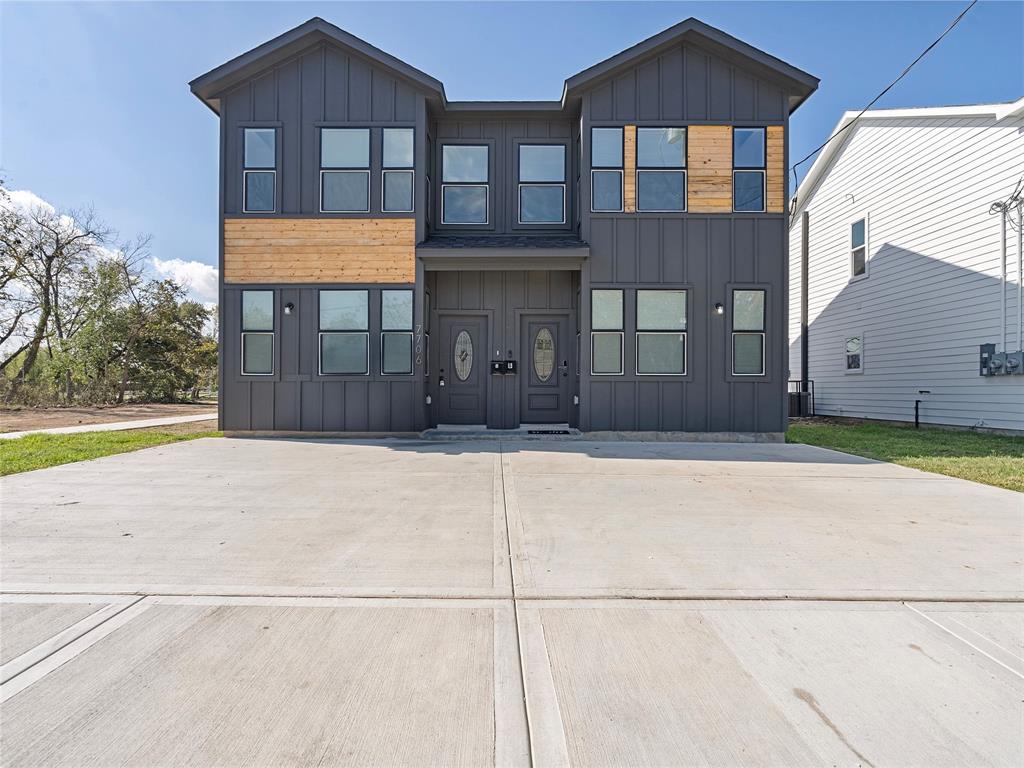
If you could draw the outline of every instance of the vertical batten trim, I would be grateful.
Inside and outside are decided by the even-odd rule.
[[[623,174],[623,210],[627,213],[634,213],[636,209],[636,144],[637,130],[635,125],[625,125],[624,129]]]

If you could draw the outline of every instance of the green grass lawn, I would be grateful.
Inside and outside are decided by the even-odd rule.
[[[871,423],[842,422],[834,419],[811,419],[792,422],[787,433],[787,442],[807,444],[894,463],[904,466],[1024,492],[1024,438],[985,433],[935,428],[915,429],[909,426]]]
[[[165,444],[205,437],[215,437],[221,434],[206,427],[202,429],[186,429],[192,425],[185,424],[157,428],[102,432],[89,432],[70,434],[36,434],[8,440],[0,440],[0,476],[7,475],[152,447]]]

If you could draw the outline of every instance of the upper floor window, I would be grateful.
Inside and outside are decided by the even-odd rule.
[[[413,374],[413,290],[381,290],[381,373],[385,375]]]
[[[733,169],[734,212],[765,212],[765,173],[766,151],[766,132],[764,128],[742,128],[738,127],[733,130]]]
[[[765,291],[758,289],[738,289],[733,291],[732,300],[732,335],[733,359],[732,374],[742,376],[765,374]]]
[[[866,274],[867,266],[867,218],[859,218],[850,224],[850,261],[851,277],[858,277]]]
[[[618,289],[593,289],[591,293],[591,374],[596,375],[623,375],[623,340],[624,332],[623,291]]]
[[[686,207],[686,128],[637,128],[637,210],[663,212],[684,211]]]
[[[321,375],[339,374],[364,375],[369,374],[369,347],[368,290],[319,290],[319,370]]]
[[[413,212],[414,205],[414,130],[410,128],[383,128],[382,174],[382,212]]]
[[[441,218],[442,224],[487,224],[489,203],[489,147],[485,145],[442,145],[442,167]]]
[[[594,127],[591,134],[591,211],[596,212],[621,212],[623,208],[623,128]]]
[[[564,145],[531,145],[524,144],[519,146],[519,224],[565,224],[566,154]]]
[[[241,298],[242,317],[241,322],[241,371],[243,375],[274,375],[274,292],[270,290],[243,290]]]
[[[682,375],[686,373],[686,290],[636,290],[636,373],[640,375]]]
[[[370,146],[370,130],[366,128],[321,128],[321,212],[369,212]]]
[[[258,212],[274,212],[276,208],[276,129],[272,128],[244,128],[243,212],[251,213]]]

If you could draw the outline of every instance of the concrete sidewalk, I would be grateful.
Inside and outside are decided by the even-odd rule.
[[[199,440],[3,478],[0,670],[4,762],[9,765],[531,765],[540,766],[759,765],[1019,765],[1024,763],[1024,564],[1024,495],[804,446],[546,442]]]
[[[168,417],[128,421],[111,422],[21,431],[4,433],[0,433],[0,439],[13,439],[33,434],[73,434],[86,432],[130,430],[212,420],[217,419],[217,411],[212,411],[206,413],[182,416]]]

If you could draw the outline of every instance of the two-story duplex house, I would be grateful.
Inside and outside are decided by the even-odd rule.
[[[526,424],[566,424],[587,431],[750,433],[778,439],[786,425],[787,179],[786,135],[789,116],[817,87],[816,78],[692,18],[567,79],[559,101],[448,101],[442,83],[317,17],[192,81],[191,90],[220,117],[220,256],[221,428],[232,431],[415,432],[441,424],[468,424],[503,430]]]

